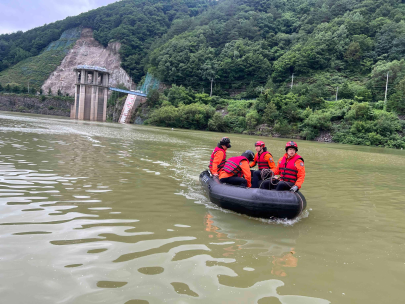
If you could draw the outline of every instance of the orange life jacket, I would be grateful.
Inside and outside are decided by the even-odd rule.
[[[299,159],[301,159],[303,163],[304,162],[303,158],[299,155],[295,153],[295,156],[288,160],[287,159],[285,155],[279,163],[279,167],[281,180],[293,183],[295,183],[297,179],[297,175],[298,171],[295,165],[295,162]]]
[[[241,169],[240,165],[243,160],[248,160],[246,157],[242,156],[235,156],[237,157],[232,157],[227,160],[223,169],[226,172],[235,175],[239,177],[242,177],[243,175],[242,169]]]
[[[260,154],[257,154],[258,158],[258,160],[257,161],[259,170],[264,169],[270,169],[270,167],[267,160],[264,159],[264,157],[266,154],[270,154],[270,157],[272,157],[271,153],[267,151],[264,152]]]
[[[211,171],[213,163],[213,162],[215,155],[218,151],[222,151],[223,153],[223,158],[218,166],[218,172],[223,168],[226,162],[226,150],[223,149],[219,147],[216,147],[213,151],[211,155],[209,167]]]

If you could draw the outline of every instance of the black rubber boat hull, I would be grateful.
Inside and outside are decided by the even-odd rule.
[[[294,193],[290,191],[278,191],[238,187],[220,183],[212,178],[207,170],[200,174],[199,178],[203,188],[208,195],[211,202],[222,208],[231,210],[235,212],[258,218],[270,218],[293,219],[302,213],[306,207],[306,201],[304,196],[300,192]]]

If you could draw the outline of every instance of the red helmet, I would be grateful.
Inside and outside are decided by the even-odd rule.
[[[286,150],[287,152],[288,148],[295,148],[296,151],[298,151],[298,148],[297,143],[293,141],[290,141],[286,143],[285,151]]]
[[[255,144],[255,148],[257,146],[261,146],[265,147],[265,143],[262,141],[257,141]]]

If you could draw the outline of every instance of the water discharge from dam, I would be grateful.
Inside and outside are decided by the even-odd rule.
[[[198,174],[207,167],[211,151],[224,134],[82,121],[1,112],[0,119],[0,295],[3,303],[268,303],[298,304],[351,303],[394,303],[403,298],[403,275],[405,271],[404,213],[403,182],[405,178],[405,160],[403,151],[379,148],[360,147],[299,141],[299,151],[305,160],[307,175],[302,190],[308,201],[307,209],[298,219],[287,221],[258,220],[219,209],[206,198],[198,182]],[[254,145],[256,137],[230,134],[232,145],[227,156],[235,156]],[[263,138],[276,160],[282,156],[286,139]]]

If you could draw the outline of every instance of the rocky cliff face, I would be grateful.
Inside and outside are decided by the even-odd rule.
[[[61,63],[45,82],[42,87],[43,91],[47,93],[50,87],[54,95],[60,89],[63,94],[67,93],[72,96],[74,95],[75,81],[75,74],[72,70],[78,65],[83,65],[98,66],[106,68],[111,72],[110,79],[110,85],[112,87],[122,84],[129,88],[134,88],[135,84],[131,80],[129,76],[121,67],[121,60],[118,52],[121,46],[119,42],[110,43],[107,48],[105,48],[93,38],[93,30],[86,28],[84,28],[81,33],[81,37],[76,42],[72,49],[68,53]]]

